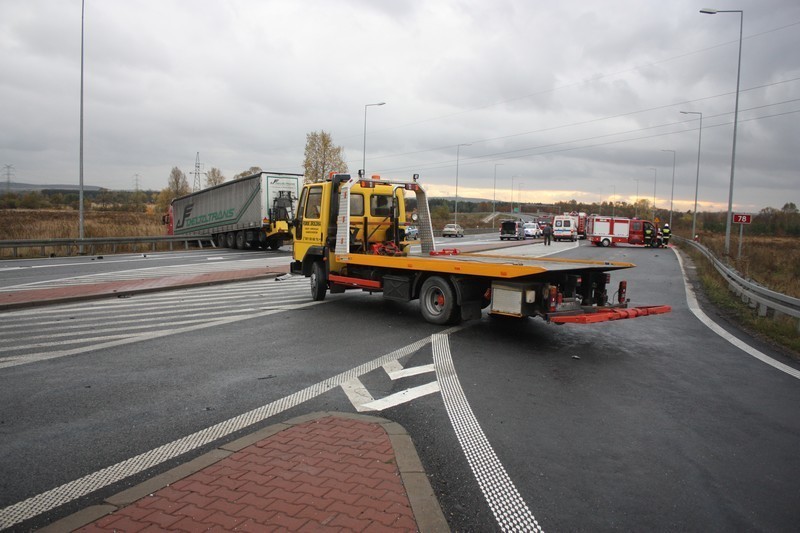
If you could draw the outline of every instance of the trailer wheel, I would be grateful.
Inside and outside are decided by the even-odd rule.
[[[604,247],[609,247],[610,245],[610,241],[608,238],[604,238],[601,242],[601,245]]]
[[[245,231],[238,231],[235,235],[235,248],[240,249],[245,249],[246,245]]]
[[[321,261],[314,261],[310,278],[312,299],[315,301],[321,301],[325,299],[327,288],[327,282],[323,265]]]
[[[234,248],[236,243],[235,234],[234,232],[229,232],[225,235],[226,243],[226,247],[229,248]]]
[[[224,248],[226,245],[226,236],[224,233],[220,233],[215,236],[215,241],[218,248]]]
[[[438,276],[430,276],[423,284],[420,291],[420,307],[421,313],[426,321],[434,324],[441,325],[458,322],[460,319],[460,309],[456,304],[454,290],[447,280]]]

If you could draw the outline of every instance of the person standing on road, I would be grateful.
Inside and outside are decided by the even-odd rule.
[[[670,227],[668,223],[665,223],[664,226],[661,231],[662,231],[663,245],[664,247],[668,247],[671,235],[671,231]]]
[[[548,224],[546,224],[543,229],[544,246],[545,245],[551,245],[551,243],[552,227]]]

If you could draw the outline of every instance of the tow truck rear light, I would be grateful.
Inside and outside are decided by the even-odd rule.
[[[421,189],[420,188],[418,184],[414,183],[407,183],[404,185],[404,189],[407,190],[417,191]]]
[[[556,286],[550,286],[549,291],[548,304],[548,308],[550,312],[555,312],[557,307],[557,299],[558,291]]]
[[[374,188],[375,184],[371,181],[367,180],[361,180],[360,179],[359,184],[362,188]]]
[[[618,292],[618,301],[620,304],[625,303],[626,299],[627,283],[626,281],[620,281]]]

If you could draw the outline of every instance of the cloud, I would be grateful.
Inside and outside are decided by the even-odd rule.
[[[699,120],[681,110],[703,112],[700,201],[721,209],[727,208],[738,41],[738,14],[700,15],[695,1],[683,0],[662,4],[629,0],[594,3],[577,0],[546,4],[516,0],[380,1],[354,0],[305,2],[240,0],[200,5],[188,0],[143,0],[137,3],[86,0],[85,183],[112,188],[132,188],[137,173],[141,187],[162,189],[173,165],[191,172],[197,151],[206,168],[219,167],[227,177],[256,164],[266,169],[300,172],[306,133],[325,129],[343,146],[352,172],[361,167],[366,104],[386,101],[387,105],[367,109],[367,170],[402,177],[418,172],[433,189],[453,194],[457,162],[460,190],[484,197],[510,195],[512,180],[525,186],[516,193],[532,200],[570,194],[600,201],[613,193],[631,198],[654,181],[652,167],[657,168],[657,203],[668,201],[672,171],[671,149],[676,151],[675,199],[693,203]],[[15,179],[34,183],[77,182],[80,72],[80,0],[32,0],[28,2],[0,1],[0,162],[15,166]],[[749,210],[783,205],[797,190],[800,58],[790,52],[800,45],[800,6],[793,0],[743,1],[734,6],[723,0],[715,7],[745,11],[734,202]]]

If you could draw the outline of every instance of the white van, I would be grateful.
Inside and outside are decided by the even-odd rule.
[[[577,217],[568,215],[560,215],[553,218],[553,239],[557,241],[566,240],[577,241],[578,237],[578,221]]]

